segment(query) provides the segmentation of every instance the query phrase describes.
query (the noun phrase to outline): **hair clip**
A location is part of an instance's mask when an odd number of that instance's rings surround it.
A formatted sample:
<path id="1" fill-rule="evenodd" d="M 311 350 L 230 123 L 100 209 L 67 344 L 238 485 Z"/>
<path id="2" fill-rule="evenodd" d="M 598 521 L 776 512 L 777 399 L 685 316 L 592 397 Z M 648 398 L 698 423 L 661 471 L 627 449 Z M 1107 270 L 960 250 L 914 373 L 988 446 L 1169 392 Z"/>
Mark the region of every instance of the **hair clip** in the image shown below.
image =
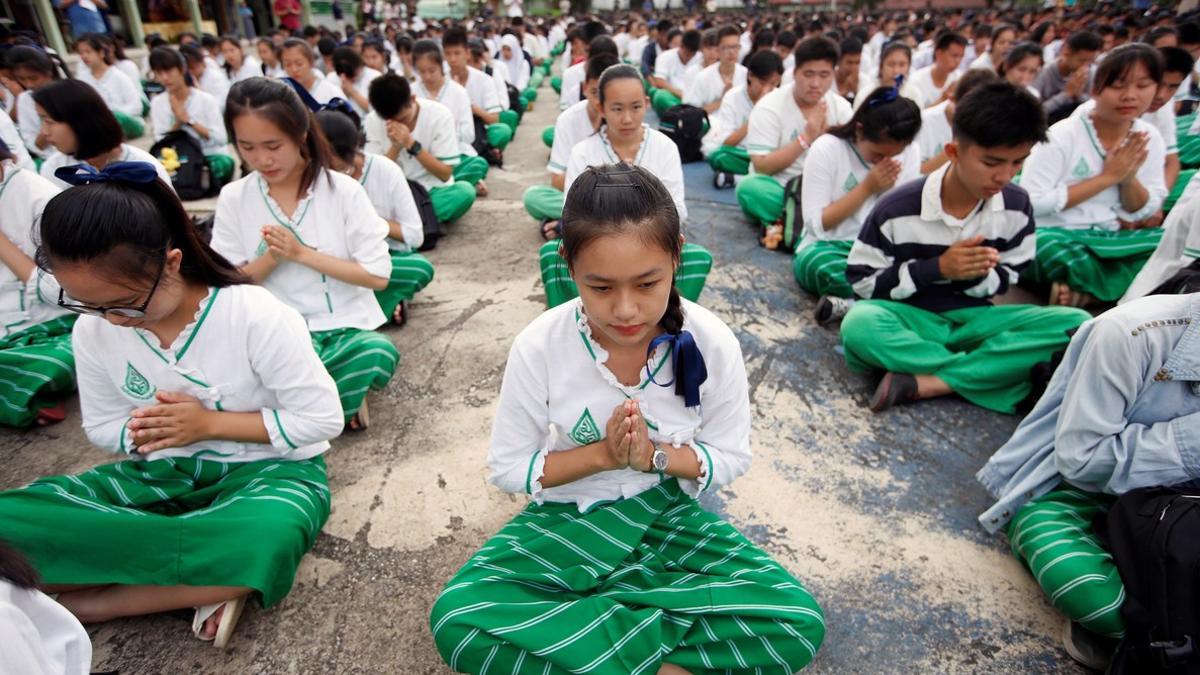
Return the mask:
<path id="1" fill-rule="evenodd" d="M 867 105 L 871 108 L 894 101 L 899 97 L 899 92 L 904 80 L 904 75 L 896 75 L 894 78 L 894 85 L 877 94 L 867 101 Z"/>
<path id="2" fill-rule="evenodd" d="M 88 164 L 79 164 L 61 167 L 55 171 L 55 177 L 73 186 L 110 182 L 142 185 L 152 183 L 158 178 L 157 171 L 151 163 L 136 161 L 122 161 L 108 164 L 103 170 L 97 170 Z"/>

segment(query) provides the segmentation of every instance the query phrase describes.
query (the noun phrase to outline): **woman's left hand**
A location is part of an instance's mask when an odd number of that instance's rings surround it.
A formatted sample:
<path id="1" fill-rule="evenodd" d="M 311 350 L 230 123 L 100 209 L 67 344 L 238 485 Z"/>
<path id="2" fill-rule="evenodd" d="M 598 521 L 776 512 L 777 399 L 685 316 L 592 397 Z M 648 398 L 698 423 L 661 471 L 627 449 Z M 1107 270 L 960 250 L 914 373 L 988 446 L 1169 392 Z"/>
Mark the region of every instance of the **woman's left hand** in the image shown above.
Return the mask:
<path id="1" fill-rule="evenodd" d="M 278 260 L 297 261 L 303 254 L 306 247 L 301 243 L 293 232 L 287 228 L 277 225 L 268 225 L 263 228 L 263 237 L 267 244 L 269 252 Z"/>
<path id="2" fill-rule="evenodd" d="M 160 391 L 156 395 L 159 404 L 135 409 L 128 426 L 132 434 L 137 453 L 144 455 L 165 449 L 186 446 L 210 438 L 210 422 L 213 412 L 204 407 L 197 398 L 183 393 Z"/>
<path id="3" fill-rule="evenodd" d="M 651 471 L 653 454 L 655 449 L 649 438 L 649 433 L 645 418 L 641 415 L 639 403 L 632 400 L 629 404 L 630 418 L 632 423 L 629 433 L 631 437 L 629 457 L 629 467 L 637 471 L 646 472 Z"/>

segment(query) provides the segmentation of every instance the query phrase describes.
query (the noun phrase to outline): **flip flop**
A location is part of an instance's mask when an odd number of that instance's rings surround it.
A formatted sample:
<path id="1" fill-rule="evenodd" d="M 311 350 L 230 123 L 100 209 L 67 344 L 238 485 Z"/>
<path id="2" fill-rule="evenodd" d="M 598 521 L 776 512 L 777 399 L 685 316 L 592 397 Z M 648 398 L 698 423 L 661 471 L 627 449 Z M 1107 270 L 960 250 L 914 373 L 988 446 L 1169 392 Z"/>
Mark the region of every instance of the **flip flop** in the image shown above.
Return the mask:
<path id="1" fill-rule="evenodd" d="M 408 323 L 408 301 L 400 301 L 393 312 L 391 319 L 392 324 L 398 327 L 402 327 Z"/>
<path id="2" fill-rule="evenodd" d="M 58 401 L 55 405 L 39 409 L 36 414 L 36 423 L 40 426 L 48 426 L 59 423 L 65 420 L 67 413 L 64 404 Z"/>
<path id="3" fill-rule="evenodd" d="M 223 649 L 227 646 L 245 605 L 246 595 L 223 602 L 197 607 L 193 620 L 192 629 L 195 636 L 202 641 L 212 641 L 216 648 Z M 225 609 L 218 624 L 216 634 L 212 637 L 204 637 L 203 632 L 204 623 L 217 612 L 223 605 Z"/>
<path id="4" fill-rule="evenodd" d="M 368 405 L 365 398 L 357 413 L 352 417 L 350 421 L 346 426 L 347 430 L 353 432 L 362 432 L 367 430 L 370 426 Z"/>

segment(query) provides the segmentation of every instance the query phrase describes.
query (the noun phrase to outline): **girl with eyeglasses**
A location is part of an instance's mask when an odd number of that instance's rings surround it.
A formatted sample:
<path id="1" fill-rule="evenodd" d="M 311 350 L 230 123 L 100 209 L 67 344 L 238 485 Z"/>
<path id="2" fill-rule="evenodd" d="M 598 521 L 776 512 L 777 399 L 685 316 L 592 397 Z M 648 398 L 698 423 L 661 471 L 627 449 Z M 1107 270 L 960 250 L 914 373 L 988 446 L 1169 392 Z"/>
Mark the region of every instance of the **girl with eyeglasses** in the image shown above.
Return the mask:
<path id="1" fill-rule="evenodd" d="M 42 215 L 37 262 L 59 282 L 58 304 L 79 314 L 73 338 L 84 432 L 91 443 L 121 458 L 81 474 L 40 478 L 23 488 L 0 493 L 0 515 L 5 538 L 28 556 L 44 578 L 43 588 L 84 623 L 195 607 L 193 629 L 197 637 L 225 646 L 248 597 L 254 596 L 268 609 L 289 593 L 297 567 L 329 514 L 329 491 L 322 456 L 343 426 L 337 389 L 315 352 L 303 318 L 201 242 L 176 194 L 143 162 L 119 162 L 98 170 L 82 165 L 61 168 L 60 178 L 76 186 L 49 200 Z"/>

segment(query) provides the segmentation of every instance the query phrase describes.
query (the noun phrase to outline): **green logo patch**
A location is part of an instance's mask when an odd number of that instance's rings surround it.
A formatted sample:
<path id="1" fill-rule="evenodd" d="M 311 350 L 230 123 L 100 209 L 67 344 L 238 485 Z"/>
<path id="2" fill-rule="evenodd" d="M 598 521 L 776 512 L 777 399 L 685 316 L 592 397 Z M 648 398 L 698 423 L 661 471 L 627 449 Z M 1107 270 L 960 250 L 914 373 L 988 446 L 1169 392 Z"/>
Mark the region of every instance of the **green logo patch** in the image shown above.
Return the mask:
<path id="1" fill-rule="evenodd" d="M 1071 173 L 1075 178 L 1084 179 L 1091 175 L 1091 168 L 1083 157 L 1079 161 Z"/>
<path id="2" fill-rule="evenodd" d="M 859 183 L 858 179 L 852 174 L 847 177 L 847 178 L 842 187 L 845 192 L 848 192 L 855 188 Z"/>
<path id="3" fill-rule="evenodd" d="M 585 408 L 583 413 L 578 420 L 570 432 L 569 437 L 581 446 L 597 442 L 601 440 L 602 436 L 589 410 Z"/>
<path id="4" fill-rule="evenodd" d="M 127 371 L 124 384 L 121 388 L 124 393 L 131 397 L 141 399 L 148 399 L 152 397 L 157 390 L 131 363 L 127 363 Z"/>

